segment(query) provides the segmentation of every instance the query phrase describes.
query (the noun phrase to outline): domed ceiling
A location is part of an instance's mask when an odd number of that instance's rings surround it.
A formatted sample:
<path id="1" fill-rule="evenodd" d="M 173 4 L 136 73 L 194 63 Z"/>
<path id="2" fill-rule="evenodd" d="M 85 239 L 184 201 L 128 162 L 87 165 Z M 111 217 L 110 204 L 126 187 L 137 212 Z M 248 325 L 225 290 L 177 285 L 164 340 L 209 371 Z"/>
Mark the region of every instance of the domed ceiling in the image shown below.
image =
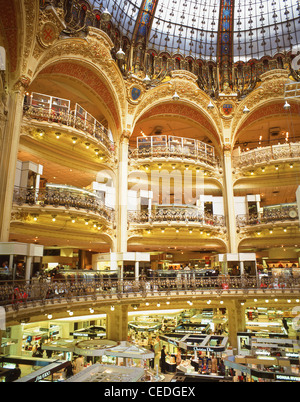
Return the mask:
<path id="1" fill-rule="evenodd" d="M 300 43 L 300 4 L 299 0 L 101 0 L 91 0 L 90 3 L 93 9 L 101 11 L 106 8 L 111 13 L 113 24 L 119 27 L 121 32 L 131 40 L 140 36 L 146 38 L 148 49 L 152 49 L 158 52 L 167 51 L 173 54 L 178 53 L 198 58 L 216 60 L 221 52 L 230 52 L 234 62 L 239 60 L 246 61 L 254 58 L 259 59 L 265 55 L 273 56 L 284 51 L 290 51 Z"/>

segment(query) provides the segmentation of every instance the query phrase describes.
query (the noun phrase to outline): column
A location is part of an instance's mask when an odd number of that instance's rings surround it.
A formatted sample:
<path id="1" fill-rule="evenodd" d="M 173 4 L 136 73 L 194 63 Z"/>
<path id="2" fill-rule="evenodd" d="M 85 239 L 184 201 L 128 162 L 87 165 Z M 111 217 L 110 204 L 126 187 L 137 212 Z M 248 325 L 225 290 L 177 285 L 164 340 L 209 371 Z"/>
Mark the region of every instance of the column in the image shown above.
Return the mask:
<path id="1" fill-rule="evenodd" d="M 238 251 L 237 237 L 236 226 L 236 221 L 234 201 L 233 181 L 232 176 L 232 167 L 231 152 L 231 148 L 224 148 L 224 188 L 225 192 L 224 197 L 224 205 L 225 213 L 228 235 L 229 246 L 228 253 L 237 253 Z"/>
<path id="2" fill-rule="evenodd" d="M 32 272 L 32 267 L 33 257 L 31 256 L 27 256 L 26 259 L 25 277 L 26 282 L 27 281 L 30 281 Z"/>
<path id="3" fill-rule="evenodd" d="M 121 137 L 120 141 L 119 150 L 119 159 L 118 176 L 117 199 L 117 252 L 127 252 L 127 230 L 128 218 L 127 214 L 128 192 L 128 160 L 129 142 L 130 132 L 125 131 Z"/>
<path id="4" fill-rule="evenodd" d="M 233 300 L 227 303 L 226 306 L 228 319 L 228 323 L 229 341 L 232 348 L 237 350 L 238 346 L 237 339 L 237 332 L 245 332 L 246 330 L 245 307 L 241 304 L 241 300 Z"/>
<path id="5" fill-rule="evenodd" d="M 0 195 L 0 242 L 8 242 L 9 238 L 10 225 L 12 205 L 17 158 L 19 143 L 20 132 L 23 114 L 23 109 L 25 86 L 20 80 L 9 94 L 7 107 L 8 111 L 7 119 L 3 134 L 2 148 L 0 158 L 0 186 L 1 190 Z"/>
<path id="6" fill-rule="evenodd" d="M 106 324 L 107 339 L 119 342 L 120 341 L 127 341 L 128 337 L 128 306 L 124 305 L 117 305 L 119 306 L 114 306 L 114 310 L 109 312 L 107 315 Z"/>
<path id="7" fill-rule="evenodd" d="M 139 261 L 135 261 L 135 280 L 138 281 L 139 279 Z"/>

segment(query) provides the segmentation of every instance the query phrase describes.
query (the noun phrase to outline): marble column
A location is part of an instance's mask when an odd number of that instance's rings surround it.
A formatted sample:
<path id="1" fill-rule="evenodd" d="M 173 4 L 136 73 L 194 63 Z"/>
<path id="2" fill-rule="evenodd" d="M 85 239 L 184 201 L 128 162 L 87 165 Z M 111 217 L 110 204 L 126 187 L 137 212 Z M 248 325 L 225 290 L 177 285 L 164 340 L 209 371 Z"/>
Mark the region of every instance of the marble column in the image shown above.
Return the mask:
<path id="1" fill-rule="evenodd" d="M 107 339 L 115 341 L 127 341 L 128 335 L 128 306 L 124 305 L 114 306 L 114 311 L 110 310 L 107 316 L 106 323 L 106 327 Z"/>
<path id="2" fill-rule="evenodd" d="M 0 186 L 1 190 L 0 195 L 0 242 L 8 242 L 9 238 L 10 225 L 14 186 L 16 168 L 21 126 L 23 115 L 23 109 L 25 89 L 25 86 L 20 80 L 8 94 L 7 107 L 8 111 L 7 118 L 3 133 L 2 147 L 0 157 Z"/>
<path id="3" fill-rule="evenodd" d="M 236 219 L 235 213 L 234 198 L 233 183 L 232 168 L 232 164 L 231 149 L 224 149 L 224 192 L 225 190 L 224 199 L 224 204 L 226 221 L 228 237 L 229 246 L 228 253 L 236 253 L 238 252 Z"/>
<path id="4" fill-rule="evenodd" d="M 128 210 L 127 206 L 128 200 L 128 161 L 129 141 L 130 133 L 126 130 L 121 137 L 119 147 L 119 163 L 118 176 L 117 199 L 117 252 L 127 252 L 127 235 L 128 215 L 127 217 Z"/>
<path id="5" fill-rule="evenodd" d="M 241 300 L 233 300 L 225 304 L 226 305 L 228 321 L 229 342 L 232 347 L 234 351 L 238 349 L 237 336 L 237 332 L 246 332 L 246 327 L 245 308 Z"/>

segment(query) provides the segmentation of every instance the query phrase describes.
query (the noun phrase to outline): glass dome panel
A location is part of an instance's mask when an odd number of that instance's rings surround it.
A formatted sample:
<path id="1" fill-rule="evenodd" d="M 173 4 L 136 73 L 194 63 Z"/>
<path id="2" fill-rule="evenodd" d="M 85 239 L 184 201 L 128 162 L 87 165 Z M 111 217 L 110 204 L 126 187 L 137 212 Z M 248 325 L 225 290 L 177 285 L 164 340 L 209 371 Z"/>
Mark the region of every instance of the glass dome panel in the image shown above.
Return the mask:
<path id="1" fill-rule="evenodd" d="M 300 43 L 300 0 L 235 0 L 233 18 L 233 49 L 234 61 L 240 60 L 244 61 L 254 58 L 259 59 L 265 55 L 272 56 L 285 50 L 289 51 Z M 150 34 L 148 38 L 148 48 L 152 48 L 160 53 L 166 51 L 172 54 L 181 53 L 186 56 L 190 55 L 196 58 L 216 59 L 217 55 L 218 32 L 221 0 L 158 0 Z M 143 0 L 90 0 L 92 8 L 102 10 L 106 7 L 112 15 L 112 21 L 122 32 L 126 36 L 131 40 L 140 9 L 143 5 Z"/>

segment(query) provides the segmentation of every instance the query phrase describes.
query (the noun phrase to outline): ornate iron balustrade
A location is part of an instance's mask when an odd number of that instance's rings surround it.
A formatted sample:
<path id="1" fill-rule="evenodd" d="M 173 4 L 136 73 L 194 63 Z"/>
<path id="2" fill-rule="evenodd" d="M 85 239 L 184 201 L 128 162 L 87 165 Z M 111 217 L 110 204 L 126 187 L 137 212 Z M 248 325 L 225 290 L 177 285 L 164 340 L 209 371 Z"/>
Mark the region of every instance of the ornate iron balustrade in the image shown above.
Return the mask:
<path id="1" fill-rule="evenodd" d="M 274 145 L 266 147 L 254 149 L 244 153 L 234 158 L 234 167 L 239 169 L 245 168 L 259 164 L 267 164 L 271 161 L 290 160 L 294 160 L 300 158 L 300 143 L 290 143 L 288 144 L 284 144 Z"/>
<path id="2" fill-rule="evenodd" d="M 131 149 L 129 155 L 130 160 L 136 160 L 142 159 L 144 160 L 152 158 L 163 159 L 171 158 L 184 160 L 189 159 L 199 163 L 203 164 L 208 167 L 212 167 L 216 168 L 219 167 L 219 161 L 213 156 L 211 156 L 206 153 L 201 152 L 196 149 L 188 149 L 185 147 L 178 147 L 174 148 L 171 146 L 164 146 L 162 147 L 151 147 L 147 149 Z"/>
<path id="3" fill-rule="evenodd" d="M 297 221 L 299 217 L 297 206 L 296 204 L 291 204 L 289 205 L 269 207 L 264 209 L 263 213 L 259 214 L 257 213 L 249 215 L 238 215 L 236 219 L 237 219 L 237 226 L 240 227 L 260 225 L 268 224 L 272 223 L 290 221 L 290 222 Z"/>
<path id="4" fill-rule="evenodd" d="M 107 130 L 99 123 L 93 124 L 85 121 L 81 118 L 77 116 L 74 111 L 67 112 L 63 111 L 57 112 L 53 110 L 46 109 L 39 107 L 24 105 L 24 117 L 30 120 L 33 119 L 42 122 L 56 123 L 62 125 L 74 128 L 84 133 L 89 135 L 95 139 L 106 148 L 106 150 L 111 154 L 114 150 L 114 143 L 109 139 Z"/>
<path id="5" fill-rule="evenodd" d="M 197 223 L 204 226 L 223 227 L 225 226 L 225 217 L 220 215 L 205 214 L 193 208 L 180 208 L 172 207 L 170 208 L 160 208 L 159 210 L 150 212 L 146 211 L 129 211 L 128 215 L 128 219 L 130 223 L 139 224 L 143 224 L 164 223 L 168 222 L 177 223 Z"/>
<path id="6" fill-rule="evenodd" d="M 113 210 L 105 206 L 103 202 L 96 195 L 94 196 L 77 192 L 70 190 L 49 188 L 49 189 L 38 190 L 29 188 L 14 187 L 13 202 L 14 203 L 21 206 L 25 204 L 33 207 L 34 205 L 42 207 L 51 206 L 56 208 L 61 207 L 68 209 L 73 208 L 77 210 L 84 210 L 89 213 L 90 212 L 97 214 L 103 218 L 110 222 L 114 221 L 115 214 Z"/>
<path id="7" fill-rule="evenodd" d="M 107 279 L 100 276 L 96 279 L 90 280 L 60 281 L 50 283 L 45 280 L 33 281 L 32 283 L 23 281 L 15 282 L 0 282 L 0 305 L 7 307 L 12 306 L 16 311 L 21 307 L 26 307 L 28 303 L 33 302 L 45 303 L 46 301 L 55 299 L 68 301 L 75 300 L 80 300 L 80 297 L 91 297 L 95 300 L 100 299 L 104 299 L 115 296 L 119 298 L 126 297 L 130 294 L 134 296 L 141 296 L 144 298 L 151 295 L 160 297 L 161 293 L 177 296 L 180 292 L 185 292 L 189 291 L 200 294 L 206 290 L 214 292 L 216 296 L 220 296 L 224 292 L 227 294 L 235 291 L 242 290 L 245 295 L 251 290 L 261 290 L 265 293 L 268 290 L 272 291 L 276 289 L 283 292 L 289 291 L 300 292 L 300 278 L 272 277 L 263 277 L 263 278 L 243 276 L 237 277 L 232 277 L 220 275 L 219 277 L 198 277 L 190 271 L 190 273 L 177 273 L 176 277 L 172 278 L 143 278 L 139 280 L 129 280 Z"/>

